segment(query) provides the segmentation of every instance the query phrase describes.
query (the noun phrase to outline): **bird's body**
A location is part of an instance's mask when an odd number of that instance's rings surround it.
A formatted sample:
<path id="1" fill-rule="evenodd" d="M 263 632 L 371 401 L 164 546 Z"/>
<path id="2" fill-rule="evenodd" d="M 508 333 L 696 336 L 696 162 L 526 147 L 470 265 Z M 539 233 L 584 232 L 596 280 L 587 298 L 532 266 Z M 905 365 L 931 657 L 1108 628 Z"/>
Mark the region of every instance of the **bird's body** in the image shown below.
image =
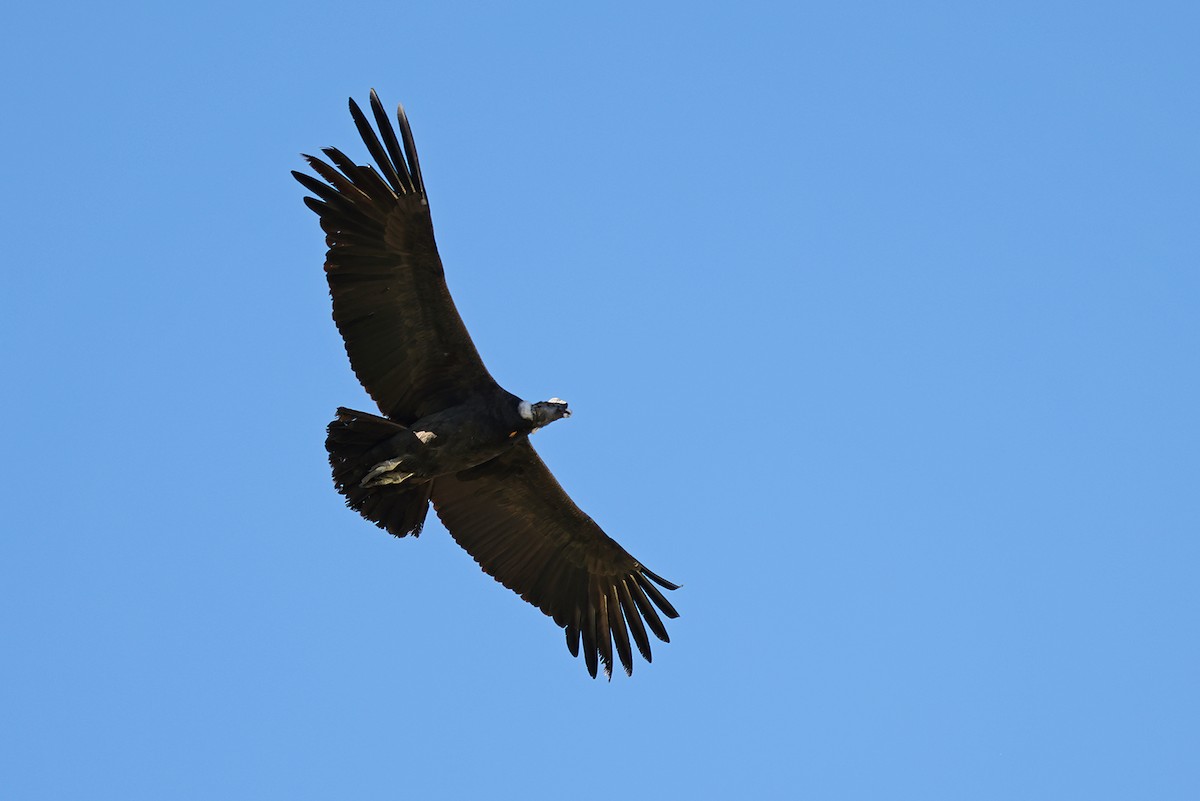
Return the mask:
<path id="1" fill-rule="evenodd" d="M 487 395 L 474 396 L 463 402 L 426 416 L 381 442 L 362 461 L 376 460 L 361 482 L 364 487 L 411 482 L 431 481 L 437 477 L 466 470 L 497 457 L 514 446 L 518 437 L 526 436 L 541 425 L 534 417 L 533 410 L 537 405 L 527 403 L 500 389 Z M 562 416 L 569 416 L 565 402 L 554 399 L 539 405 L 562 406 Z"/>
<path id="2" fill-rule="evenodd" d="M 496 457 L 513 446 L 514 437 L 531 430 L 517 413 L 519 400 L 501 406 L 478 397 L 444 410 L 425 416 L 403 431 L 384 441 L 370 458 L 379 460 L 364 479 L 364 485 L 391 483 L 399 483 L 403 480 L 423 481 L 468 469 Z M 385 480 L 402 472 L 406 478 Z"/>
<path id="3" fill-rule="evenodd" d="M 552 617 L 566 631 L 568 648 L 578 656 L 581 639 L 589 672 L 595 677 L 599 660 L 610 674 L 614 648 L 627 673 L 632 671 L 631 641 L 649 662 L 651 656 L 646 626 L 662 641 L 669 641 L 655 608 L 671 618 L 678 615 L 656 586 L 677 588 L 643 567 L 574 505 L 527 442 L 530 433 L 571 413 L 559 398 L 532 404 L 501 388 L 487 372 L 449 296 L 434 239 L 420 167 L 406 116 L 398 112 L 404 152 L 374 91 L 370 102 L 382 142 L 352 99 L 351 114 L 380 171 L 359 166 L 332 147 L 324 151 L 334 166 L 309 156 L 307 161 L 326 183 L 300 173 L 292 174 L 315 195 L 304 200 L 319 216 L 329 246 L 326 269 L 337 324 L 355 372 L 385 416 L 340 408 L 325 440 L 336 487 L 351 508 L 397 537 L 420 534 L 430 502 L 451 534 L 489 574 Z"/>

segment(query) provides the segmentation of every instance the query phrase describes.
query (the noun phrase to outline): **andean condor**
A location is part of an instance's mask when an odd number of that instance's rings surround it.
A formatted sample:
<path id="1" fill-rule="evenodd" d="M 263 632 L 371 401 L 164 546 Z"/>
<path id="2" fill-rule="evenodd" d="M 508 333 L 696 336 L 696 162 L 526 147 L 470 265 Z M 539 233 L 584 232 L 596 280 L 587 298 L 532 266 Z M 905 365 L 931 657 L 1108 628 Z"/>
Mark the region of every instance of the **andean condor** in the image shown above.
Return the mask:
<path id="1" fill-rule="evenodd" d="M 613 647 L 627 674 L 632 674 L 631 641 L 649 663 L 651 656 L 647 628 L 665 643 L 669 638 L 655 607 L 671 619 L 679 615 L 655 584 L 672 591 L 678 587 L 645 568 L 574 504 L 530 445 L 530 433 L 571 413 L 559 398 L 531 404 L 501 388 L 487 371 L 450 297 L 436 245 L 424 184 L 410 127 L 402 106 L 397 111 L 402 147 L 374 90 L 369 101 L 380 137 L 352 98 L 350 113 L 378 169 L 358 165 L 336 148 L 322 149 L 329 161 L 303 156 L 322 181 L 297 171 L 291 174 L 316 197 L 304 197 L 305 204 L 318 214 L 328 247 L 325 266 L 336 323 L 355 373 L 384 416 L 339 408 L 327 431 L 326 445 L 336 488 L 356 512 L 397 537 L 420 534 L 430 502 L 452 536 L 484 570 L 565 628 L 568 649 L 577 657 L 581 641 L 587 670 L 595 678 L 599 662 L 611 678 Z"/>

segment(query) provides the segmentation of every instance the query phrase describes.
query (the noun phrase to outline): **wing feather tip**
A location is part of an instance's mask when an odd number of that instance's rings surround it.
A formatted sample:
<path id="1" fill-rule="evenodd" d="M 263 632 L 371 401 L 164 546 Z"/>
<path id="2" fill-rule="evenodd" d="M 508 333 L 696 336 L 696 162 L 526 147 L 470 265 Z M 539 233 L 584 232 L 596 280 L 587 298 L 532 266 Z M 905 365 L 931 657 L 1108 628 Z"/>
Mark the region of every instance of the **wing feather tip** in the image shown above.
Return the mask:
<path id="1" fill-rule="evenodd" d="M 638 568 L 640 572 L 664 588 L 671 591 L 679 589 L 682 585 L 673 583 L 663 578 L 639 563 Z"/>

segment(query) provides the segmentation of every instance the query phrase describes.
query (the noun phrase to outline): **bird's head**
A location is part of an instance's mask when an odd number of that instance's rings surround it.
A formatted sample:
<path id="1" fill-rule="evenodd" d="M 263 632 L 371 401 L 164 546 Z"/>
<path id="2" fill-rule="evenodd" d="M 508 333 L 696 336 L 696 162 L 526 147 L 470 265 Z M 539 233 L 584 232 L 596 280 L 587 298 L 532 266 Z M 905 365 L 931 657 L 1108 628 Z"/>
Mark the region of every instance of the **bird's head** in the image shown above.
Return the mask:
<path id="1" fill-rule="evenodd" d="M 561 418 L 570 417 L 571 413 L 568 408 L 567 402 L 558 398 L 552 398 L 549 400 L 530 404 L 526 401 L 522 401 L 519 406 L 519 412 L 521 417 L 531 422 L 535 430 Z"/>

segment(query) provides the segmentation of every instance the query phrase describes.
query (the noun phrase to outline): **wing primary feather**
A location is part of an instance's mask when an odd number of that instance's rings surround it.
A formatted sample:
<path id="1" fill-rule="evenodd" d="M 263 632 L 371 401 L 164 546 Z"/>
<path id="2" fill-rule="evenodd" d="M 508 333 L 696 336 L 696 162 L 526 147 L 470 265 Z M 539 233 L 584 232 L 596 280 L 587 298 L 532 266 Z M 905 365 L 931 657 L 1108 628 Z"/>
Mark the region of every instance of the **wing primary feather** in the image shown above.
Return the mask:
<path id="1" fill-rule="evenodd" d="M 598 656 L 596 638 L 596 610 L 590 598 L 589 598 L 585 617 L 581 630 L 583 648 L 586 667 L 591 677 L 596 679 L 598 666 L 597 661 Z"/>
<path id="2" fill-rule="evenodd" d="M 576 605 L 571 621 L 565 628 L 567 646 L 573 657 L 578 657 L 579 653 L 580 623 L 580 610 Z"/>
<path id="3" fill-rule="evenodd" d="M 370 196 L 341 173 L 318 158 L 308 155 L 303 156 L 312 168 L 325 180 L 343 195 L 357 204 L 373 208 L 374 205 Z"/>
<path id="4" fill-rule="evenodd" d="M 633 671 L 632 652 L 626 625 L 622 617 L 621 608 L 615 583 L 608 585 L 607 600 L 607 606 L 609 625 L 619 659 L 627 675 L 631 676 Z"/>
<path id="5" fill-rule="evenodd" d="M 617 591 L 622 609 L 634 642 L 642 656 L 648 663 L 652 661 L 651 649 L 643 622 L 633 599 L 630 595 L 626 579 L 622 577 L 616 585 Z"/>
<path id="6" fill-rule="evenodd" d="M 396 194 L 406 194 L 408 190 L 406 185 L 408 181 L 404 180 L 396 171 L 404 166 L 393 165 L 375 132 L 371 127 L 367 119 L 353 98 L 349 98 L 349 104 L 350 112 L 361 137 L 369 152 Z"/>
<path id="7" fill-rule="evenodd" d="M 370 198 L 370 202 L 391 201 L 398 197 L 395 191 L 382 179 L 374 168 L 368 165 L 358 166 L 347 160 L 347 165 L 338 165 L 361 191 Z"/>
<path id="8" fill-rule="evenodd" d="M 346 177 L 341 173 L 318 157 L 308 154 L 300 154 L 310 166 L 323 178 L 327 181 L 336 186 L 338 181 L 347 182 Z"/>
<path id="9" fill-rule="evenodd" d="M 371 177 L 375 179 L 374 188 L 383 190 L 381 197 L 395 197 L 397 193 L 383 181 L 371 166 L 359 165 L 335 147 L 326 147 L 321 150 L 334 166 L 363 191 L 369 195 L 372 194 L 367 190 L 371 188 L 365 185 L 371 183 Z"/>
<path id="10" fill-rule="evenodd" d="M 646 623 L 654 634 L 663 642 L 669 642 L 669 636 L 655 609 L 646 596 L 638 582 L 634 581 L 628 584 L 632 596 Z"/>
<path id="11" fill-rule="evenodd" d="M 408 157 L 409 170 L 415 182 L 416 187 L 422 197 L 427 197 L 420 168 L 419 161 L 414 139 L 403 106 L 397 105 L 397 116 L 404 144 L 405 151 Z"/>
<path id="12" fill-rule="evenodd" d="M 659 576 L 648 569 L 643 565 L 638 564 L 638 567 L 643 574 L 661 586 L 668 590 L 677 590 L 681 586 L 673 583 Z"/>
<path id="13" fill-rule="evenodd" d="M 398 169 L 407 172 L 406 168 L 407 164 L 403 156 L 392 125 L 380 100 L 375 90 L 373 88 L 370 93 L 370 104 L 378 129 L 391 161 Z M 408 173 L 407 178 L 408 190 L 417 191 L 412 175 Z"/>
<path id="14" fill-rule="evenodd" d="M 643 576 L 640 572 L 634 572 L 635 579 L 659 608 L 670 618 L 677 618 L 679 614 L 665 597 L 651 581 Z"/>
<path id="15" fill-rule="evenodd" d="M 305 174 L 293 170 L 292 175 L 307 189 L 317 195 L 332 209 L 362 224 L 379 228 L 382 220 L 374 219 L 364 212 L 363 208 L 359 206 L 335 189 Z M 370 209 L 370 204 L 364 207 Z"/>
<path id="16" fill-rule="evenodd" d="M 323 217 L 329 213 L 330 209 L 326 203 L 315 198 L 305 196 L 302 200 L 307 207 L 319 215 Z"/>
<path id="17" fill-rule="evenodd" d="M 293 170 L 291 172 L 292 176 L 308 190 L 322 199 L 328 200 L 332 197 L 341 197 L 342 193 L 335 188 L 312 177 L 304 173 Z"/>
<path id="18" fill-rule="evenodd" d="M 397 194 L 379 175 L 375 169 L 369 166 L 360 166 L 336 148 L 328 147 L 321 150 L 328 157 L 335 167 L 339 170 L 373 202 L 396 199 Z"/>
<path id="19" fill-rule="evenodd" d="M 597 634 L 600 651 L 600 655 L 606 677 L 611 681 L 613 659 L 613 646 L 610 629 L 610 619 L 607 607 L 608 596 L 597 586 L 594 591 L 598 601 L 597 608 L 597 616 L 598 630 Z"/>
<path id="20" fill-rule="evenodd" d="M 352 180 L 357 173 L 362 169 L 358 164 L 348 157 L 340 150 L 340 149 L 331 146 L 320 149 L 335 169 L 342 171 L 344 175 Z"/>

